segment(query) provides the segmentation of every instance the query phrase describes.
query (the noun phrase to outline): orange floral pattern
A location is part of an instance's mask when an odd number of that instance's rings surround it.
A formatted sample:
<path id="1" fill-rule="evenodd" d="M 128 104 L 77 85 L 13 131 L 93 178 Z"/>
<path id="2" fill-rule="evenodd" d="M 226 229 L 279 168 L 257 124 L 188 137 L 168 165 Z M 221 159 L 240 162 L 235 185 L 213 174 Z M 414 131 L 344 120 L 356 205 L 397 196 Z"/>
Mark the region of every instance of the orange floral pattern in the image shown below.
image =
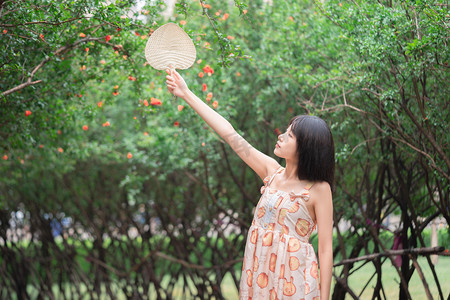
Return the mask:
<path id="1" fill-rule="evenodd" d="M 260 191 L 262 195 L 256 208 L 253 221 L 248 233 L 239 292 L 240 299 L 276 299 L 280 300 L 297 299 L 313 300 L 320 298 L 319 283 L 319 273 L 316 255 L 312 246 L 309 242 L 309 238 L 314 229 L 315 225 L 305 204 L 309 199 L 309 188 L 306 188 L 299 194 L 269 188 L 270 184 L 275 176 L 285 170 L 281 168 L 271 176 L 266 177 Z"/>

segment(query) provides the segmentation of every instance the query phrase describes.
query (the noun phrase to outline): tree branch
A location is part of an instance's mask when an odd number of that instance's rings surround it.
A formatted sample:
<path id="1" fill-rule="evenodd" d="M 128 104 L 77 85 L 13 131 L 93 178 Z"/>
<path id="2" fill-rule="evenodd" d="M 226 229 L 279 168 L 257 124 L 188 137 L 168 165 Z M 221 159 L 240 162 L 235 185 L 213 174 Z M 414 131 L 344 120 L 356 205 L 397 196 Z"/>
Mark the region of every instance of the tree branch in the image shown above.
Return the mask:
<path id="1" fill-rule="evenodd" d="M 431 247 L 427 248 L 415 248 L 399 250 L 388 250 L 382 253 L 375 253 L 355 258 L 349 259 L 345 259 L 333 265 L 333 267 L 353 263 L 359 261 L 368 260 L 372 260 L 379 257 L 387 256 L 406 255 L 410 254 L 421 255 L 437 254 L 440 255 L 448 256 L 448 254 L 444 253 L 444 247 Z"/>

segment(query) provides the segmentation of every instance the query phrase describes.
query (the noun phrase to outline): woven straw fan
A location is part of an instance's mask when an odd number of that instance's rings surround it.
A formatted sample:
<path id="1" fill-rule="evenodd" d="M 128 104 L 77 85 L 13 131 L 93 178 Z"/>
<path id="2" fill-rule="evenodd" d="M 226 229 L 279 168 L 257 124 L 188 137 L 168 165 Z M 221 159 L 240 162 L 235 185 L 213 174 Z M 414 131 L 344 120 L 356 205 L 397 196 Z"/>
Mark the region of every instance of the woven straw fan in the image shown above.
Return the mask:
<path id="1" fill-rule="evenodd" d="M 145 55 L 146 59 L 151 66 L 157 70 L 174 69 L 186 69 L 192 66 L 196 57 L 196 49 L 189 35 L 181 28 L 177 24 L 171 23 L 167 23 L 154 31 L 148 40 L 145 49 Z"/>

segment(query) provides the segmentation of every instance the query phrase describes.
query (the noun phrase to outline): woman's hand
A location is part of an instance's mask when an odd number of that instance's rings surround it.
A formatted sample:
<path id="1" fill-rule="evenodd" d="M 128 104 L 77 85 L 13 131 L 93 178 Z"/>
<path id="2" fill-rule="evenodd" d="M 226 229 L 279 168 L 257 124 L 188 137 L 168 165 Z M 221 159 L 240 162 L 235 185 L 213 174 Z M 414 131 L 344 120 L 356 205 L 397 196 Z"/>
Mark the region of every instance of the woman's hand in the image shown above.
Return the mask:
<path id="1" fill-rule="evenodd" d="M 166 69 L 166 73 L 168 74 L 166 77 L 166 82 L 168 90 L 171 93 L 175 96 L 185 99 L 186 95 L 187 95 L 189 90 L 184 80 L 178 72 L 177 73 L 175 69 Z"/>

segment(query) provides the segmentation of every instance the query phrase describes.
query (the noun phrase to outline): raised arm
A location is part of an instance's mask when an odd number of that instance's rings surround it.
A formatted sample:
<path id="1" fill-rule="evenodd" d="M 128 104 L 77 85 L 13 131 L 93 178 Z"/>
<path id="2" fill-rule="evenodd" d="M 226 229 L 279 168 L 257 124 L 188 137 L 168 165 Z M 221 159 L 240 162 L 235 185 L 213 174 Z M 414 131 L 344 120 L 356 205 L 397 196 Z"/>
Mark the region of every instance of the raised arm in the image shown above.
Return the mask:
<path id="1" fill-rule="evenodd" d="M 188 105 L 192 107 L 203 120 L 226 142 L 227 142 L 240 158 L 251 168 L 256 172 L 261 179 L 272 173 L 280 167 L 277 161 L 254 148 L 241 136 L 237 133 L 231 124 L 224 118 L 200 99 L 193 93 L 189 90 L 184 80 L 179 73 L 174 70 L 166 70 L 167 74 L 166 79 L 167 87 L 170 93 L 183 99 Z"/>

